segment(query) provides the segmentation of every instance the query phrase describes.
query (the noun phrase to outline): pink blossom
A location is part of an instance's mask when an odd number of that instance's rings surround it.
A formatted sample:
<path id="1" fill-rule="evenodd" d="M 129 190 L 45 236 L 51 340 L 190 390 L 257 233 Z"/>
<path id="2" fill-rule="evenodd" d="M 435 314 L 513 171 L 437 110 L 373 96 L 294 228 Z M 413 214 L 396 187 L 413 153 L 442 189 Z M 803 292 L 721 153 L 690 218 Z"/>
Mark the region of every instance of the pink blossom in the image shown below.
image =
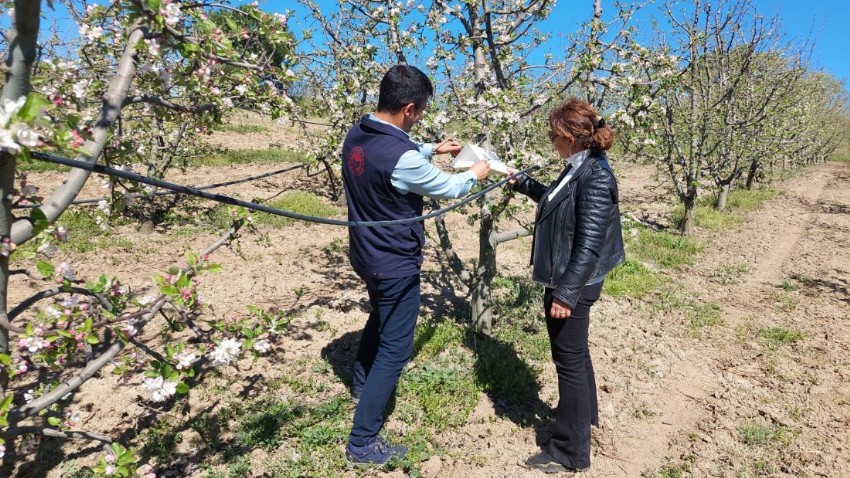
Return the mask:
<path id="1" fill-rule="evenodd" d="M 11 253 L 11 252 L 15 250 L 16 246 L 9 237 L 5 237 L 0 244 L 0 255 L 8 257 Z"/>
<path id="2" fill-rule="evenodd" d="M 72 147 L 77 148 L 82 146 L 85 144 L 85 140 L 81 134 L 75 130 L 71 130 L 71 134 L 74 138 L 71 145 Z"/>

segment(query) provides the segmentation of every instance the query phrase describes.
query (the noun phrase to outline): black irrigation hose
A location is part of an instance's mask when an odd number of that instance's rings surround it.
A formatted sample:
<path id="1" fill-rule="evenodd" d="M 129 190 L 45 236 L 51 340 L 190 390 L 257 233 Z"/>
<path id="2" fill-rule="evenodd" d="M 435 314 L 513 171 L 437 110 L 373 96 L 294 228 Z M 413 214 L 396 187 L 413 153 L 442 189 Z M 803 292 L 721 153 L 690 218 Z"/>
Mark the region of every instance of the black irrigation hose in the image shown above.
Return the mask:
<path id="1" fill-rule="evenodd" d="M 308 168 L 309 164 L 305 163 L 257 175 L 230 181 L 200 186 L 195 186 L 194 189 L 201 190 L 205 190 L 218 188 L 251 181 L 268 177 L 297 169 Z M 133 194 L 132 197 L 157 197 L 167 195 L 178 194 L 174 191 L 163 191 L 145 195 L 143 194 Z M 70 203 L 72 205 L 81 205 L 97 203 L 108 198 L 97 198 L 93 199 L 86 199 L 76 200 Z M 41 204 L 28 204 L 30 205 L 16 206 L 16 208 L 30 208 L 41 207 Z M 43 153 L 33 153 L 33 157 Z"/>
<path id="2" fill-rule="evenodd" d="M 391 225 L 417 223 L 438 216 L 466 204 L 503 185 L 510 179 L 516 176 L 539 168 L 539 166 L 532 166 L 505 178 L 458 202 L 425 215 L 406 219 L 375 221 L 348 221 L 310 216 L 274 208 L 260 204 L 244 201 L 227 196 L 203 192 L 198 189 L 151 178 L 137 174 L 94 163 L 71 159 L 47 153 L 32 152 L 30 157 L 53 163 L 86 170 L 100 174 L 119 177 L 158 187 L 179 193 L 187 194 L 222 203 L 293 219 L 323 224 L 356 227 L 384 226 Z"/>

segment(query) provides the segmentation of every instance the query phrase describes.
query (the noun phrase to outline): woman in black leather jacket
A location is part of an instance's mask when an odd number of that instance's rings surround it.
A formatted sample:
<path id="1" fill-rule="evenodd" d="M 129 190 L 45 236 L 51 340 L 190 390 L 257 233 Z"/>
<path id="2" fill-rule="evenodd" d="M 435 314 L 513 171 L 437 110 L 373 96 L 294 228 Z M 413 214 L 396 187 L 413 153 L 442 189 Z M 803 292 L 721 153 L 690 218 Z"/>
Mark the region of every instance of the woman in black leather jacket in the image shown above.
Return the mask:
<path id="1" fill-rule="evenodd" d="M 528 196 L 538 203 L 532 250 L 532 278 L 545 286 L 544 308 L 553 359 L 558 374 L 559 400 L 551 439 L 544 451 L 528 459 L 527 464 L 545 472 L 585 469 L 590 466 L 590 426 L 598 426 L 598 411 L 595 379 L 588 346 L 588 331 L 590 308 L 599 297 L 605 275 L 625 260 L 619 210 L 617 182 L 604 154 L 612 145 L 615 135 L 587 102 L 573 99 L 555 108 L 549 116 L 549 139 L 565 163 L 565 168 L 558 179 L 548 187 L 526 176 L 509 181 L 513 189 Z"/>

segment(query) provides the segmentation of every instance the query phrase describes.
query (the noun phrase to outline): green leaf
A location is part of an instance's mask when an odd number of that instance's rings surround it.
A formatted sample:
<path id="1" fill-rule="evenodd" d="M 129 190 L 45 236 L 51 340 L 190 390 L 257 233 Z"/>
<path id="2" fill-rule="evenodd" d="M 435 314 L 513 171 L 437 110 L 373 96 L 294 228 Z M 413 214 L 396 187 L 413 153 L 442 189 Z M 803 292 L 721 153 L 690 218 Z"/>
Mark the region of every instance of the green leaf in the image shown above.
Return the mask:
<path id="1" fill-rule="evenodd" d="M 100 343 L 100 342 L 97 336 L 93 335 L 88 335 L 86 338 L 86 342 L 89 344 L 96 344 Z"/>
<path id="2" fill-rule="evenodd" d="M 221 271 L 221 266 L 218 264 L 210 264 L 207 269 L 209 272 L 214 273 L 219 271 L 220 269 Z"/>
<path id="3" fill-rule="evenodd" d="M 116 464 L 121 466 L 136 462 L 136 458 L 131 451 L 126 451 L 126 452 L 117 457 Z"/>
<path id="4" fill-rule="evenodd" d="M 4 410 L 8 408 L 11 404 L 14 398 L 15 397 L 11 394 L 4 396 L 3 400 L 1 401 L 0 402 L 0 410 Z"/>
<path id="5" fill-rule="evenodd" d="M 30 93 L 27 97 L 26 102 L 18 114 L 19 119 L 23 122 L 28 123 L 37 118 L 42 110 L 42 109 L 46 107 L 49 103 L 42 98 L 38 93 Z"/>
<path id="6" fill-rule="evenodd" d="M 182 382 L 179 382 L 176 387 L 176 393 L 181 394 L 185 394 L 189 391 L 190 387 L 186 384 Z"/>
<path id="7" fill-rule="evenodd" d="M 48 278 L 54 276 L 55 268 L 50 261 L 38 261 L 36 265 L 37 270 L 43 277 Z"/>
<path id="8" fill-rule="evenodd" d="M 53 416 L 47 418 L 47 421 L 49 425 L 54 426 L 59 426 L 61 423 L 61 419 L 57 417 Z"/>
<path id="9" fill-rule="evenodd" d="M 159 12 L 161 8 L 162 4 L 161 0 L 147 0 L 147 4 L 149 8 L 155 12 Z"/>
<path id="10" fill-rule="evenodd" d="M 31 222 L 33 227 L 32 234 L 33 236 L 37 235 L 48 228 L 50 226 L 50 222 L 47 218 L 43 211 L 39 208 L 33 208 L 30 212 L 29 218 Z"/>

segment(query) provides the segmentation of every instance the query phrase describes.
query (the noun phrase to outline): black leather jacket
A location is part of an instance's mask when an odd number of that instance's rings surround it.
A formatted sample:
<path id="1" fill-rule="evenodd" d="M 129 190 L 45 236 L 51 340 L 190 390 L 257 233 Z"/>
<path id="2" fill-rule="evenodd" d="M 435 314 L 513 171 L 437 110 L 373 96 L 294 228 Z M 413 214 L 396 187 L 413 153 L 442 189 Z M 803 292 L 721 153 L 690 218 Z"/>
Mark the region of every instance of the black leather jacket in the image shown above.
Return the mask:
<path id="1" fill-rule="evenodd" d="M 620 215 L 617 183 L 613 173 L 604 156 L 590 156 L 583 162 L 568 183 L 550 201 L 546 199 L 550 191 L 559 184 L 566 171 L 548 188 L 539 182 L 526 176 L 517 181 L 513 189 L 528 196 L 538 204 L 532 250 L 532 279 L 554 290 L 554 295 L 571 307 L 575 307 L 584 285 L 592 280 L 602 278 L 612 269 L 625 261 Z"/>

